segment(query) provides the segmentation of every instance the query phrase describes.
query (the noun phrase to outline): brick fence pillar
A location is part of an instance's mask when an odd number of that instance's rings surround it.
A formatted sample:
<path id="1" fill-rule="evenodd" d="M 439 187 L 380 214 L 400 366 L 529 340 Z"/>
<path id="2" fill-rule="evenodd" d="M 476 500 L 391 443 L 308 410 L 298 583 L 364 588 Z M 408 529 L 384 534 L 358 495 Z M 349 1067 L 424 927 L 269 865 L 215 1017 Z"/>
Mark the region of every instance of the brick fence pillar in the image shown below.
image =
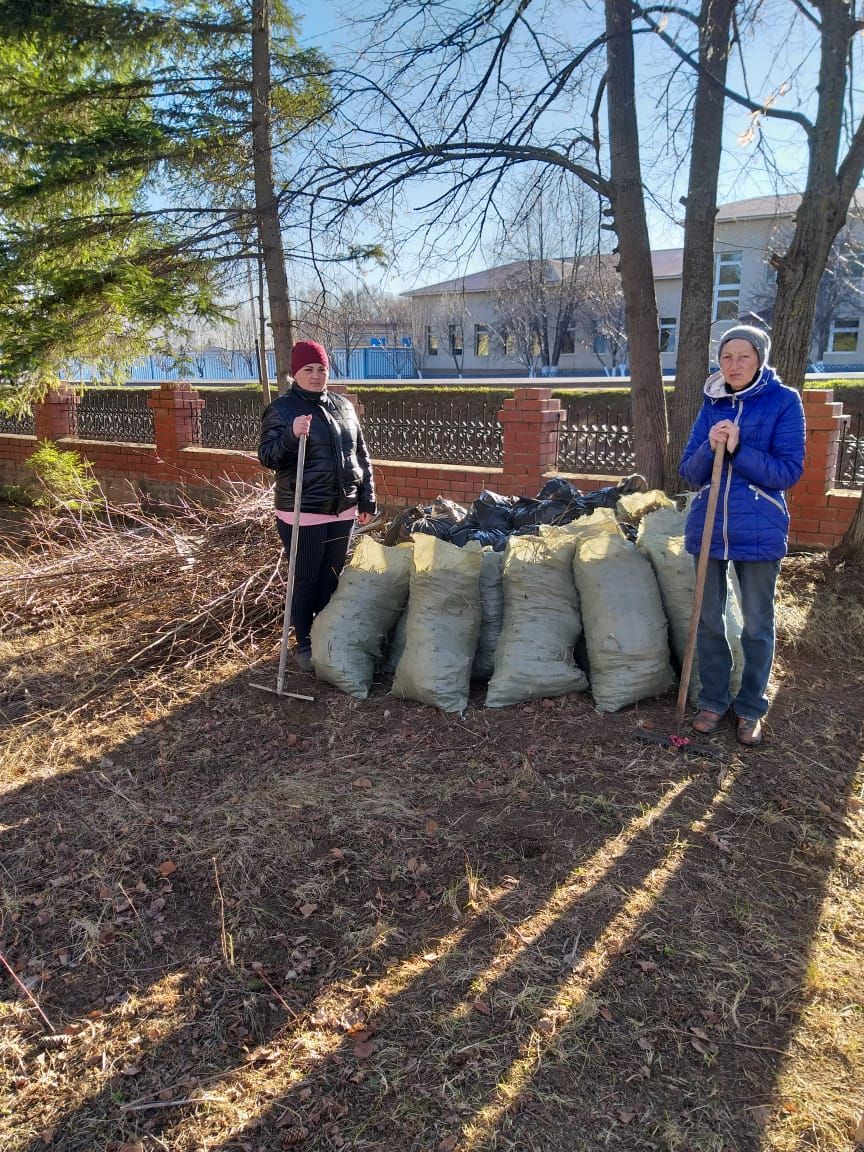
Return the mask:
<path id="1" fill-rule="evenodd" d="M 564 419 L 565 413 L 558 399 L 553 399 L 549 388 L 515 388 L 513 397 L 505 400 L 498 417 L 503 429 L 502 480 L 502 494 L 533 496 L 542 487 L 547 473 L 555 469 L 557 462 L 560 422 Z"/>
<path id="2" fill-rule="evenodd" d="M 79 396 L 71 390 L 63 388 L 50 392 L 40 401 L 32 405 L 34 420 L 36 440 L 50 440 L 55 441 L 65 437 L 74 437 L 77 433 L 77 412 Z"/>
<path id="3" fill-rule="evenodd" d="M 185 383 L 163 382 L 158 389 L 151 392 L 147 402 L 153 414 L 155 437 L 157 452 L 161 458 L 176 459 L 183 448 L 201 444 L 200 415 L 205 402 L 196 389 Z"/>
<path id="4" fill-rule="evenodd" d="M 328 382 L 327 388 L 330 392 L 344 396 L 351 402 L 354 407 L 357 414 L 358 418 L 362 418 L 365 411 L 365 407 L 359 400 L 357 394 L 350 392 L 348 386 L 343 384 Z"/>
<path id="5" fill-rule="evenodd" d="M 790 537 L 793 542 L 816 546 L 832 546 L 836 541 L 839 525 L 832 522 L 840 519 L 840 513 L 829 506 L 828 492 L 834 487 L 842 429 L 845 419 L 841 404 L 833 401 L 833 392 L 829 390 L 805 389 L 803 395 L 807 431 L 805 465 L 801 479 L 787 494 L 791 520 Z"/>

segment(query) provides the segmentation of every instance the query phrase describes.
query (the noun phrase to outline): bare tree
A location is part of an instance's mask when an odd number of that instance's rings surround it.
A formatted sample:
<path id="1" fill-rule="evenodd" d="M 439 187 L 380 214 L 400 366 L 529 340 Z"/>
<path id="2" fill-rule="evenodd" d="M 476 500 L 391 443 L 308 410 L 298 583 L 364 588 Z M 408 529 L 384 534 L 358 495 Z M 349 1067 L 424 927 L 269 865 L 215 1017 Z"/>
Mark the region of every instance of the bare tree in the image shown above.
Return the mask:
<path id="1" fill-rule="evenodd" d="M 643 196 L 636 107 L 632 12 L 629 0 L 606 0 L 607 103 L 610 145 L 610 175 L 607 187 L 611 205 L 610 213 L 619 243 L 617 248 L 629 338 L 631 382 L 631 408 L 637 469 L 645 475 L 650 487 L 662 487 L 667 439 L 667 419 L 659 350 L 659 326 L 648 230 Z"/>
<path id="2" fill-rule="evenodd" d="M 440 341 L 444 346 L 447 354 L 452 361 L 458 378 L 463 378 L 466 336 L 469 328 L 470 313 L 463 290 L 455 289 L 439 297 L 437 312 L 437 325 Z"/>
<path id="3" fill-rule="evenodd" d="M 408 304 L 410 311 L 410 329 L 415 370 L 421 379 L 425 374 L 427 365 L 431 365 L 433 369 L 439 364 L 439 358 L 442 354 L 442 339 L 439 312 L 434 296 L 422 293 L 418 293 L 410 297 Z"/>
<path id="4" fill-rule="evenodd" d="M 730 31 L 737 0 L 702 0 L 698 21 L 698 45 L 696 63 L 696 85 L 693 107 L 688 186 L 685 202 L 684 241 L 678 349 L 676 358 L 675 389 L 669 412 L 669 437 L 666 455 L 665 487 L 670 493 L 681 489 L 678 465 L 692 425 L 702 401 L 702 388 L 708 367 L 714 276 L 714 229 L 717 210 L 718 177 L 722 151 L 724 92 L 730 44 Z M 652 16 L 643 14 L 650 24 L 657 27 Z"/>
<path id="5" fill-rule="evenodd" d="M 619 274 L 608 258 L 598 257 L 584 265 L 581 272 L 577 330 L 577 336 L 581 344 L 596 356 L 601 366 L 607 371 L 626 366 L 628 355 L 628 339 L 624 301 Z"/>
<path id="6" fill-rule="evenodd" d="M 569 26 L 585 31 L 580 44 L 569 45 L 550 32 L 549 20 L 555 21 L 554 3 L 542 0 L 517 0 L 444 9 L 421 0 L 392 0 L 375 23 L 387 32 L 376 75 L 374 53 L 367 47 L 362 74 L 353 74 L 352 114 L 341 135 L 342 155 L 315 185 L 318 204 L 336 201 L 334 214 L 373 203 L 397 207 L 400 191 L 408 181 L 437 179 L 429 195 L 424 225 L 448 237 L 455 223 L 465 244 L 477 243 L 512 170 L 528 163 L 585 183 L 611 210 L 610 223 L 617 233 L 630 338 L 637 465 L 654 485 L 661 483 L 666 440 L 665 400 L 660 369 L 659 334 L 641 182 L 636 124 L 632 15 L 629 0 L 606 0 L 604 25 L 593 19 Z M 606 154 L 600 124 L 605 99 L 610 142 L 608 175 L 603 170 Z"/>
<path id="7" fill-rule="evenodd" d="M 864 309 L 864 232 L 858 217 L 857 226 L 851 222 L 844 227 L 832 246 L 825 271 L 818 286 L 809 354 L 813 360 L 821 361 L 827 352 L 845 350 L 830 348 L 835 322 L 858 316 Z M 747 301 L 747 316 L 769 329 L 773 329 L 776 295 L 776 274 L 770 264 L 768 268 L 772 282 L 766 282 L 761 290 L 753 294 Z M 783 224 L 776 229 L 771 240 L 771 248 L 777 250 L 788 246 L 793 230 L 791 225 Z M 852 345 L 857 344 L 857 338 L 853 338 Z"/>
<path id="8" fill-rule="evenodd" d="M 541 170 L 533 173 L 515 189 L 516 206 L 500 230 L 493 252 L 496 264 L 493 295 L 496 315 L 495 334 L 506 355 L 512 355 L 533 373 L 538 368 L 557 368 L 562 353 L 573 352 L 576 315 L 580 302 L 580 275 L 587 254 L 596 243 L 599 226 L 599 204 L 582 185 L 574 186 Z"/>
<path id="9" fill-rule="evenodd" d="M 273 334 L 278 390 L 282 394 L 289 386 L 291 353 L 293 342 L 293 324 L 273 160 L 270 36 L 270 0 L 252 0 L 252 117 L 253 167 L 256 217 L 260 248 L 266 273 L 271 327 Z"/>
<path id="10" fill-rule="evenodd" d="M 352 353 L 368 342 L 371 326 L 377 315 L 375 298 L 365 285 L 349 287 L 336 285 L 330 290 L 324 289 L 314 295 L 310 293 L 306 298 L 304 324 L 304 331 L 323 344 L 334 362 L 339 363 L 336 353 L 344 352 L 346 360 L 346 371 L 350 371 L 350 362 Z"/>

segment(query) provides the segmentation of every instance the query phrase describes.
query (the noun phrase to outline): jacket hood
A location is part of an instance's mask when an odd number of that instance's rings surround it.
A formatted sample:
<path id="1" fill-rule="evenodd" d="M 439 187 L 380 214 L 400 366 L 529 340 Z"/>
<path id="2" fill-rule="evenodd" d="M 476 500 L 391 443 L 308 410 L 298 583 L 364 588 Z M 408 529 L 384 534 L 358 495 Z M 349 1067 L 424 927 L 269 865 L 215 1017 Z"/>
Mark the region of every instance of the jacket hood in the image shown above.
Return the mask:
<path id="1" fill-rule="evenodd" d="M 759 393 L 772 384 L 777 382 L 777 378 L 771 366 L 765 365 L 755 380 L 746 388 L 734 393 L 727 392 L 722 372 L 718 371 L 709 376 L 706 381 L 703 390 L 706 397 L 713 401 L 729 398 L 733 396 L 739 399 L 749 398 Z"/>

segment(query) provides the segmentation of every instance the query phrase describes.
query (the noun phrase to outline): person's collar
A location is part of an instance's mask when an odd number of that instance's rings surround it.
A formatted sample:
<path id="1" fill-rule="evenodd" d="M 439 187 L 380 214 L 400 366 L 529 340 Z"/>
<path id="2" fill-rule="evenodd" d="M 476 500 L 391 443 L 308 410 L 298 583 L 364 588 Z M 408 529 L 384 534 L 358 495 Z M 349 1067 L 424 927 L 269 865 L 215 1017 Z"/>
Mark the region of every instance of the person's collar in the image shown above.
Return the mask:
<path id="1" fill-rule="evenodd" d="M 326 388 L 319 392 L 304 389 L 295 381 L 292 386 L 292 390 L 302 398 L 313 403 L 320 404 L 328 394 Z"/>
<path id="2" fill-rule="evenodd" d="M 721 371 L 714 372 L 706 381 L 704 388 L 704 394 L 711 400 L 717 400 L 729 397 L 734 397 L 740 400 L 752 396 L 761 390 L 773 377 L 772 369 L 768 365 L 764 365 L 747 387 L 736 392 L 728 387 Z"/>

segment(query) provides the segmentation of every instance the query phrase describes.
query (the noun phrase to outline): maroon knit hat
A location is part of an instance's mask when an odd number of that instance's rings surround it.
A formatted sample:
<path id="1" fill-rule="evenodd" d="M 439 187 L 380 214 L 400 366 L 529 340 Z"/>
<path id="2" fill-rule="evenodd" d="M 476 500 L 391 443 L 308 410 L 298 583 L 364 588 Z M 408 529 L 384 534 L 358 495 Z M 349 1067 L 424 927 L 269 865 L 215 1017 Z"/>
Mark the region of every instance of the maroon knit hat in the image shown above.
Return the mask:
<path id="1" fill-rule="evenodd" d="M 293 345 L 291 356 L 291 373 L 295 378 L 298 371 L 305 366 L 312 364 L 321 364 L 329 370 L 329 360 L 326 351 L 322 345 L 314 341 L 308 340 L 300 340 Z"/>

